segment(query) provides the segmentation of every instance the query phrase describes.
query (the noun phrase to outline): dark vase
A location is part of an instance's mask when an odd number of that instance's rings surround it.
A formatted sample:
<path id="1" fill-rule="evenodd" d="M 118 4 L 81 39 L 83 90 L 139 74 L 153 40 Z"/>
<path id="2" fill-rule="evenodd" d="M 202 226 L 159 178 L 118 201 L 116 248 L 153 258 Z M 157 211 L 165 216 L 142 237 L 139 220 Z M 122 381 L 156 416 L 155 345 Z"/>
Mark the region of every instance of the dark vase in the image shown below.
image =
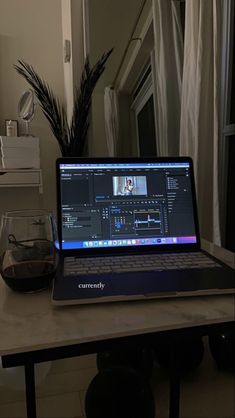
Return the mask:
<path id="1" fill-rule="evenodd" d="M 90 384 L 87 391 L 85 399 L 85 412 L 87 418 L 155 418 L 155 410 L 154 399 L 150 387 L 147 383 L 135 370 L 121 367 L 112 368 L 103 370 L 96 375 Z"/>
<path id="2" fill-rule="evenodd" d="M 219 369 L 229 370 L 235 372 L 235 332 L 227 332 L 219 335 L 209 336 L 209 345 L 211 354 L 217 365 Z"/>

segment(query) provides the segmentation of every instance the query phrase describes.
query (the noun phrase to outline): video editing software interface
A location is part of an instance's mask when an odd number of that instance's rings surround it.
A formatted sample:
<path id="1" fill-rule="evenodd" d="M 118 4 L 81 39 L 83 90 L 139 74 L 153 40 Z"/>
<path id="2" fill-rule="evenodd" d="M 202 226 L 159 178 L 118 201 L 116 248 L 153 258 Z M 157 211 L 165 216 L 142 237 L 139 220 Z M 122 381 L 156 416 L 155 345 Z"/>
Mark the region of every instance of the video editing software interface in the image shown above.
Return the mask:
<path id="1" fill-rule="evenodd" d="M 128 164 L 124 163 L 86 164 L 60 164 L 60 176 L 62 216 L 62 249 L 82 249 L 98 247 L 136 246 L 174 244 L 183 244 L 196 243 L 196 236 L 193 209 L 189 162 L 180 163 L 134 163 Z"/>

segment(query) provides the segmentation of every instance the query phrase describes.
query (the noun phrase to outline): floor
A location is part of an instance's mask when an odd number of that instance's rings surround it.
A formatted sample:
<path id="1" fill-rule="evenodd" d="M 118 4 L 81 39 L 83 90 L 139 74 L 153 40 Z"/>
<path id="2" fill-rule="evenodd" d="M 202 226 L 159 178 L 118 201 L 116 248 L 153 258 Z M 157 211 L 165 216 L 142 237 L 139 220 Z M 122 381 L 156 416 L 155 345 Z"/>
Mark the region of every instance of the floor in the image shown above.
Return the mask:
<path id="1" fill-rule="evenodd" d="M 235 418 L 235 374 L 229 372 L 219 371 L 214 362 L 209 352 L 207 344 L 205 344 L 205 352 L 203 361 L 198 369 L 186 377 L 183 378 L 181 388 L 181 418 Z M 168 418 L 168 379 L 167 375 L 162 369 L 156 368 L 154 374 L 152 381 L 152 386 L 155 394 L 156 406 L 156 418 Z"/>
<path id="2" fill-rule="evenodd" d="M 38 387 L 37 392 L 38 417 L 43 418 L 85 418 L 84 407 L 84 399 L 87 387 L 96 373 L 95 355 L 90 355 L 79 358 L 56 361 L 52 363 L 50 371 L 43 384 Z M 204 358 L 201 365 L 197 370 L 186 377 L 182 380 L 181 403 L 181 418 L 235 418 L 235 375 L 231 373 L 219 371 L 215 365 L 206 344 L 206 348 Z M 25 418 L 24 392 L 4 387 L 0 379 L 0 412 L 0 418 Z M 156 365 L 151 382 L 152 388 L 154 392 L 156 403 L 156 418 L 168 418 L 168 377 L 166 372 Z"/>

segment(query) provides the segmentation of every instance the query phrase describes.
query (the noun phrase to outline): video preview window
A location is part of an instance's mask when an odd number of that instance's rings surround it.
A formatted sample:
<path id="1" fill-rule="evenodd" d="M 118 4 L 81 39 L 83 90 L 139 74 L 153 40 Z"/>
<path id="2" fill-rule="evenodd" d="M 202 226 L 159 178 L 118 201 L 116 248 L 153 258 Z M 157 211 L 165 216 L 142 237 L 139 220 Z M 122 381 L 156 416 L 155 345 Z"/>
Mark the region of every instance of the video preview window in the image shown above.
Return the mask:
<path id="1" fill-rule="evenodd" d="M 113 195 L 116 196 L 147 196 L 147 185 L 146 176 L 120 176 L 116 177 L 117 176 L 113 177 Z"/>

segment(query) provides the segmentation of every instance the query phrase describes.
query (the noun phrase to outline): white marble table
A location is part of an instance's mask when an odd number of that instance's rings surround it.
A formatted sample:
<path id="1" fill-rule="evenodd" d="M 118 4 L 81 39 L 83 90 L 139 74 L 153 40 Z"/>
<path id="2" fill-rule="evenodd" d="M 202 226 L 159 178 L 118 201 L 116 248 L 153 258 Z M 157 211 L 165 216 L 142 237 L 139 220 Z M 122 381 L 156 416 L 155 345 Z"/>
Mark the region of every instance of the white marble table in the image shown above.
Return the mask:
<path id="1" fill-rule="evenodd" d="M 7 288 L 0 275 L 0 356 L 31 351 L 101 340 L 111 338 L 126 337 L 126 336 L 206 325 L 217 323 L 234 321 L 235 309 L 234 296 L 217 296 L 181 298 L 129 302 L 67 307 L 54 307 L 50 302 L 50 290 L 33 294 L 18 294 Z M 235 254 L 215 246 L 207 241 L 203 240 L 202 245 L 207 251 L 216 256 L 235 269 Z"/>
<path id="2" fill-rule="evenodd" d="M 206 334 L 211 327 L 229 325 L 234 326 L 235 316 L 235 300 L 233 295 L 200 297 L 142 301 L 59 308 L 53 307 L 50 302 L 50 291 L 30 295 L 18 294 L 9 290 L 1 280 L 0 282 L 0 353 L 3 363 L 6 361 L 5 366 L 25 365 L 27 411 L 30 418 L 36 417 L 36 404 L 34 378 L 34 363 L 70 356 L 79 355 L 91 352 L 96 352 L 100 347 L 107 348 L 105 342 L 110 340 L 119 343 L 119 339 L 129 339 L 135 336 L 142 337 L 146 335 L 182 331 L 186 333 L 193 330 L 202 330 L 202 335 Z M 179 395 L 172 394 L 171 398 L 177 400 L 173 402 L 172 411 L 170 417 L 178 417 L 178 411 Z M 174 381 L 173 392 L 180 393 Z M 84 347 L 88 344 L 85 350 L 80 351 L 80 347 Z M 101 341 L 101 346 L 97 345 Z"/>
<path id="3" fill-rule="evenodd" d="M 0 356 L 75 344 L 80 344 L 89 342 L 134 335 L 200 326 L 235 321 L 235 307 L 234 296 L 230 295 L 218 296 L 178 298 L 169 299 L 128 302 L 66 307 L 54 307 L 50 302 L 50 290 L 33 294 L 18 294 L 7 288 L 0 275 Z M 235 268 L 235 258 L 234 254 L 203 241 L 203 247 L 229 265 Z"/>
<path id="4" fill-rule="evenodd" d="M 143 339 L 149 336 L 181 332 L 186 335 L 199 330 L 202 335 L 206 335 L 210 329 L 233 327 L 235 323 L 235 295 L 207 296 L 141 301 L 65 307 L 53 307 L 50 301 L 50 290 L 33 294 L 18 294 L 7 288 L 1 278 L 0 280 L 0 354 L 5 367 L 20 365 L 25 365 L 27 409 L 29 418 L 36 418 L 36 407 L 34 377 L 34 364 L 43 361 L 95 352 L 102 347 L 107 348 L 106 343 L 120 344 L 124 341 L 129 341 L 139 337 Z M 224 261 L 226 255 L 222 253 Z M 179 415 L 172 413 L 174 417 Z"/>
<path id="5" fill-rule="evenodd" d="M 0 355 L 23 353 L 31 351 L 82 343 L 93 342 L 112 338 L 125 337 L 133 335 L 141 335 L 156 332 L 208 325 L 217 323 L 231 322 L 235 320 L 235 303 L 233 295 L 181 298 L 115 303 L 66 307 L 53 307 L 50 302 L 50 291 L 33 294 L 18 294 L 9 290 L 1 279 L 0 284 Z"/>

